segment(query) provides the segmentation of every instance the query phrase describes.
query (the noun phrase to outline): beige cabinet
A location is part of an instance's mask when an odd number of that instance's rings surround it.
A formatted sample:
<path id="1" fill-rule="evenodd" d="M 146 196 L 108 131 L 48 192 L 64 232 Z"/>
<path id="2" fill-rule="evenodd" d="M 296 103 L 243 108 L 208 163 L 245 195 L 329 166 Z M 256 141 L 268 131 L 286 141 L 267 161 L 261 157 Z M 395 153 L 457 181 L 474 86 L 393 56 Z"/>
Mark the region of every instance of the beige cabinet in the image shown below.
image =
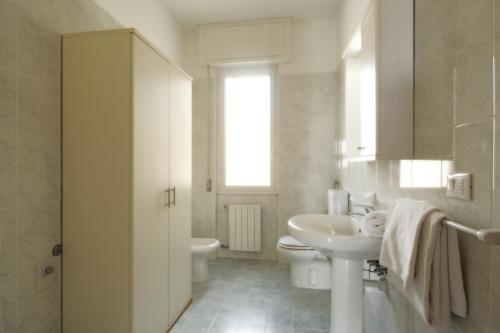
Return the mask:
<path id="1" fill-rule="evenodd" d="M 187 76 L 132 29 L 64 35 L 63 41 L 63 331 L 70 333 L 111 333 L 115 332 L 160 333 L 167 331 L 191 300 L 191 79 Z"/>
<path id="2" fill-rule="evenodd" d="M 191 299 L 191 213 L 192 147 L 191 142 L 192 138 L 191 119 L 192 84 L 183 74 L 171 67 L 169 78 L 169 117 L 170 126 L 169 133 L 169 178 L 176 181 L 171 181 L 171 205 L 169 211 L 169 217 L 170 229 L 176 232 L 170 232 L 168 241 L 169 249 L 169 317 L 172 322 L 186 306 L 186 300 Z"/>
<path id="3" fill-rule="evenodd" d="M 413 70 L 414 58 L 413 35 L 413 0 L 373 0 L 364 18 L 344 54 L 345 72 L 345 117 L 346 127 L 344 153 L 346 158 L 350 160 L 393 159 L 414 158 L 413 127 Z"/>

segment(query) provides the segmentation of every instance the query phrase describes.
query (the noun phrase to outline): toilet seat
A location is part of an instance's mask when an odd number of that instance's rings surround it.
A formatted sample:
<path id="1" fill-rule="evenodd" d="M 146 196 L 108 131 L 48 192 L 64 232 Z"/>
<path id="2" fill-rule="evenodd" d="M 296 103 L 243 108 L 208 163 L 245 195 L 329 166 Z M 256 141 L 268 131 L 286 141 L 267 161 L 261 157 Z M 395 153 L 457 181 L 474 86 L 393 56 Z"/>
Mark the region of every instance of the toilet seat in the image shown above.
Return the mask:
<path id="1" fill-rule="evenodd" d="M 304 244 L 298 241 L 294 238 L 291 236 L 285 236 L 280 238 L 278 244 L 280 248 L 285 249 L 300 251 L 315 251 L 317 250 Z"/>

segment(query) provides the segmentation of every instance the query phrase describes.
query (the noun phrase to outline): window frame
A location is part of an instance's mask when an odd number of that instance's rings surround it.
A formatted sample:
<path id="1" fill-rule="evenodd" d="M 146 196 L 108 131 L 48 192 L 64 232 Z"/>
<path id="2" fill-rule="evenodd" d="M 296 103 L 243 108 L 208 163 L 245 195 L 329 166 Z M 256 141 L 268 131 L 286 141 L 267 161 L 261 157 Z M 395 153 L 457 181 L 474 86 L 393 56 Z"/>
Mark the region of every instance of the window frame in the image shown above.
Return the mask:
<path id="1" fill-rule="evenodd" d="M 278 157 L 278 102 L 277 65 L 255 65 L 253 66 L 241 66 L 221 67 L 216 70 L 216 143 L 217 161 L 216 165 L 217 175 L 217 193 L 226 194 L 277 194 L 278 187 L 277 183 Z M 263 74 L 269 75 L 271 91 L 270 98 L 270 127 L 271 133 L 270 138 L 271 142 L 270 175 L 270 186 L 226 186 L 226 171 L 225 173 L 226 161 L 225 121 L 225 78 L 229 77 L 258 75 Z"/>

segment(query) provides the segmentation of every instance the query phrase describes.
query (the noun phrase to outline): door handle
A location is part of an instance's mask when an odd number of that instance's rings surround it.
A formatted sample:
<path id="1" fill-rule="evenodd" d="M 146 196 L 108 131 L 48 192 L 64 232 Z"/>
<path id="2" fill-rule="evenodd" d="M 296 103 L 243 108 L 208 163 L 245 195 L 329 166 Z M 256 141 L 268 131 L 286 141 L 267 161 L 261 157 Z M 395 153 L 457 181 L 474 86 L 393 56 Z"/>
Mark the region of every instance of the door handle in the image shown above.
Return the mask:
<path id="1" fill-rule="evenodd" d="M 176 204 L 176 189 L 174 186 L 171 190 L 173 193 L 173 199 L 171 203 L 170 202 L 170 206 L 175 206 Z"/>
<path id="2" fill-rule="evenodd" d="M 166 201 L 165 206 L 170 207 L 170 189 L 171 188 L 165 190 L 165 192 L 166 200 L 164 201 Z"/>

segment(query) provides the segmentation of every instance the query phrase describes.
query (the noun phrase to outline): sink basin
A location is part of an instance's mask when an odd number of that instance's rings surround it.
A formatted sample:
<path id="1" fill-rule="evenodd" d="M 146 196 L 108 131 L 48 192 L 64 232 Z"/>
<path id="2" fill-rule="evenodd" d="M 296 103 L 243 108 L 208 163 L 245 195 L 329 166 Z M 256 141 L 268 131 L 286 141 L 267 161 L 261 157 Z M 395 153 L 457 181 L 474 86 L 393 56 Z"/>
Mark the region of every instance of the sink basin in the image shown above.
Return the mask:
<path id="1" fill-rule="evenodd" d="M 288 223 L 288 228 L 291 235 L 301 242 L 324 252 L 334 252 L 330 255 L 337 257 L 357 259 L 378 258 L 381 246 L 381 239 L 372 237 L 368 237 L 361 234 L 358 222 L 353 219 L 349 216 L 339 215 L 341 216 L 318 214 L 306 214 L 296 216 L 291 218 Z"/>
<path id="2" fill-rule="evenodd" d="M 332 295 L 331 316 L 331 322 L 330 333 L 362 333 L 363 311 L 363 259 L 377 259 L 379 255 L 381 246 L 381 239 L 362 235 L 358 222 L 350 217 L 341 215 L 304 214 L 293 217 L 288 221 L 288 228 L 291 235 L 301 242 L 319 250 L 332 257 L 331 288 Z"/>

